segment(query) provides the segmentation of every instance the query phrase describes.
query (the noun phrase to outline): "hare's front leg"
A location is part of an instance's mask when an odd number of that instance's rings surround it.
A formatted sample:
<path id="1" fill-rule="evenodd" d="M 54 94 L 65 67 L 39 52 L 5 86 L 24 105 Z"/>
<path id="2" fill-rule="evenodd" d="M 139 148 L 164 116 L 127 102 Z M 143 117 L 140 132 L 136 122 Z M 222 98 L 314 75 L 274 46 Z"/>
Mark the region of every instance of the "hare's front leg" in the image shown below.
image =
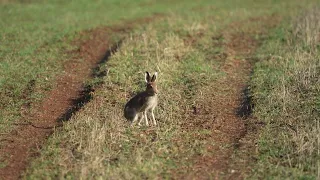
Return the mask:
<path id="1" fill-rule="evenodd" d="M 147 110 L 145 110 L 144 113 L 145 121 L 147 126 L 149 126 L 147 115 Z"/>
<path id="2" fill-rule="evenodd" d="M 154 114 L 154 109 L 156 108 L 152 108 L 151 111 L 153 122 L 155 126 L 157 125 Z"/>

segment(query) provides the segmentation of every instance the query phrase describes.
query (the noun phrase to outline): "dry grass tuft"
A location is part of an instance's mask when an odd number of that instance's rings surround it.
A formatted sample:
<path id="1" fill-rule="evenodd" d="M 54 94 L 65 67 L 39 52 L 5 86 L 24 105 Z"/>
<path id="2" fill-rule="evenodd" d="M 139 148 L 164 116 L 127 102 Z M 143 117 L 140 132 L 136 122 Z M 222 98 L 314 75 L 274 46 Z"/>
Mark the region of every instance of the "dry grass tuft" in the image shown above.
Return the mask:
<path id="1" fill-rule="evenodd" d="M 297 18 L 296 22 L 294 22 L 293 29 L 293 38 L 289 39 L 294 43 L 294 42 L 298 44 L 306 46 L 312 50 L 316 50 L 317 46 L 319 45 L 320 39 L 320 33 L 319 35 L 320 29 L 320 9 L 319 7 L 315 7 L 304 13 L 304 14 Z M 300 41 L 304 42 L 302 44 L 298 41 Z"/>

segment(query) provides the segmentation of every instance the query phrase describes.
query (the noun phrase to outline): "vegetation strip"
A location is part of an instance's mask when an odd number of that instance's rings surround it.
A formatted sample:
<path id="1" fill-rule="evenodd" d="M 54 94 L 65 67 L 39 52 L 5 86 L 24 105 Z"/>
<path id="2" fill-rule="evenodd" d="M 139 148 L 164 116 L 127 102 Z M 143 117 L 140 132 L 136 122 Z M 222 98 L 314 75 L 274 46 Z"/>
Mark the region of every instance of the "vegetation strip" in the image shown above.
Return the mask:
<path id="1" fill-rule="evenodd" d="M 90 38 L 80 43 L 78 52 L 74 52 L 73 59 L 68 61 L 64 66 L 65 70 L 63 74 L 57 78 L 56 87 L 49 92 L 43 102 L 36 106 L 28 118 L 30 123 L 23 123 L 9 134 L 3 138 L 2 147 L 0 150 L 5 167 L 0 169 L 0 177 L 6 179 L 14 179 L 18 178 L 26 167 L 30 158 L 37 156 L 39 150 L 46 139 L 54 130 L 56 126 L 60 126 L 62 121 L 68 120 L 72 114 L 87 102 L 90 95 L 90 89 L 84 86 L 85 81 L 92 75 L 92 71 L 100 63 L 107 61 L 112 52 L 118 47 L 119 43 L 112 44 L 112 38 L 117 37 L 118 39 L 137 25 L 149 22 L 160 16 L 156 15 L 152 17 L 148 17 L 126 22 L 122 25 L 111 27 L 95 29 L 84 33 L 84 36 L 90 34 Z"/>
<path id="2" fill-rule="evenodd" d="M 257 142 L 257 160 L 251 179 L 260 179 L 266 177 L 271 177 L 274 179 L 320 179 L 320 155 L 319 151 L 320 147 L 320 100 L 320 52 L 319 46 L 320 38 L 319 34 L 320 30 L 320 11 L 319 4 L 316 6 L 309 7 L 291 20 L 276 29 L 270 34 L 269 39 L 261 48 L 258 52 L 258 56 L 264 60 L 256 63 L 250 84 L 252 88 L 253 98 L 255 105 L 254 115 L 265 125 L 262 129 Z"/>
<path id="3" fill-rule="evenodd" d="M 178 172 L 178 179 L 184 177 L 206 179 L 207 177 L 241 179 L 245 177 L 252 162 L 249 157 L 242 157 L 243 164 L 236 166 L 232 162 L 232 156 L 242 145 L 241 140 L 250 132 L 254 125 L 246 123 L 250 120 L 244 118 L 252 118 L 248 112 L 241 112 L 237 111 L 240 106 L 250 106 L 251 104 L 243 105 L 241 101 L 241 94 L 243 89 L 247 86 L 253 63 L 251 59 L 257 49 L 270 29 L 275 27 L 280 22 L 280 18 L 276 15 L 255 17 L 243 21 L 231 23 L 221 34 L 211 38 L 218 40 L 212 46 L 222 46 L 224 50 L 215 56 L 222 62 L 220 67 L 221 71 L 225 72 L 225 76 L 203 86 L 198 90 L 203 93 L 194 96 L 192 100 L 194 102 L 193 111 L 187 111 L 183 113 L 186 115 L 183 125 L 186 130 L 194 132 L 196 139 L 204 139 L 208 142 L 215 142 L 209 143 L 203 147 L 203 151 L 206 151 L 205 155 L 196 155 L 190 159 L 194 165 L 189 167 L 188 170 L 182 169 L 180 175 Z M 246 148 L 247 154 L 253 154 L 255 149 Z M 209 131 L 206 133 L 197 133 L 204 130 Z"/>

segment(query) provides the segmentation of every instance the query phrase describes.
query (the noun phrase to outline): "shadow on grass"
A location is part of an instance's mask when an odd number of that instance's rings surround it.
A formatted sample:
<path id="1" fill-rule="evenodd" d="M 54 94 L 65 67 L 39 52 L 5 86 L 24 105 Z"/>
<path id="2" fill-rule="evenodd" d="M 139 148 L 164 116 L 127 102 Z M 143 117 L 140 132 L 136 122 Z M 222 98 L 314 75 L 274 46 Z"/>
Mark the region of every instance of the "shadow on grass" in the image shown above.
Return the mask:
<path id="1" fill-rule="evenodd" d="M 95 88 L 94 86 L 101 85 L 103 81 L 99 81 L 99 82 L 93 85 L 85 85 L 79 94 L 79 97 L 73 100 L 72 101 L 72 107 L 68 109 L 65 113 L 58 118 L 58 123 L 64 122 L 70 120 L 70 119 L 74 113 L 78 111 L 89 102 L 92 98 L 92 92 L 94 92 Z M 101 78 L 107 76 L 108 72 L 107 70 L 101 71 L 100 70 L 100 65 L 101 65 L 108 61 L 112 54 L 116 52 L 121 45 L 123 40 L 119 41 L 113 45 L 111 47 L 104 55 L 101 59 L 96 65 L 96 67 L 92 69 L 91 74 L 91 78 Z"/>
<path id="2" fill-rule="evenodd" d="M 250 93 L 250 88 L 247 84 L 247 86 L 243 88 L 241 95 L 240 102 L 240 104 L 236 111 L 237 116 L 241 117 L 242 118 L 247 119 L 251 115 L 253 111 L 254 105 L 252 102 L 252 97 Z"/>

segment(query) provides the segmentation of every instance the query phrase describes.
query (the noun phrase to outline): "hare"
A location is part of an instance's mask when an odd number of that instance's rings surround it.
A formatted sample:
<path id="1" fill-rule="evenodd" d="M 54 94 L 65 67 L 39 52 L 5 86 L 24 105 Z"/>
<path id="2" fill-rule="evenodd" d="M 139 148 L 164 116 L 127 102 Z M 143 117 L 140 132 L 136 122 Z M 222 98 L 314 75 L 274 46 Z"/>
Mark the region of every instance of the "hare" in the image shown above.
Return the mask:
<path id="1" fill-rule="evenodd" d="M 151 77 L 148 71 L 145 73 L 146 89 L 146 90 L 142 92 L 139 93 L 129 100 L 125 106 L 124 111 L 124 115 L 126 119 L 132 122 L 132 124 L 137 120 L 140 115 L 140 119 L 138 125 L 141 125 L 143 118 L 145 118 L 145 122 L 148 127 L 149 125 L 147 115 L 147 111 L 151 110 L 151 112 L 153 123 L 155 126 L 157 124 L 154 115 L 154 110 L 158 103 L 158 99 L 157 94 L 158 92 L 156 82 L 157 76 L 157 72 Z"/>

